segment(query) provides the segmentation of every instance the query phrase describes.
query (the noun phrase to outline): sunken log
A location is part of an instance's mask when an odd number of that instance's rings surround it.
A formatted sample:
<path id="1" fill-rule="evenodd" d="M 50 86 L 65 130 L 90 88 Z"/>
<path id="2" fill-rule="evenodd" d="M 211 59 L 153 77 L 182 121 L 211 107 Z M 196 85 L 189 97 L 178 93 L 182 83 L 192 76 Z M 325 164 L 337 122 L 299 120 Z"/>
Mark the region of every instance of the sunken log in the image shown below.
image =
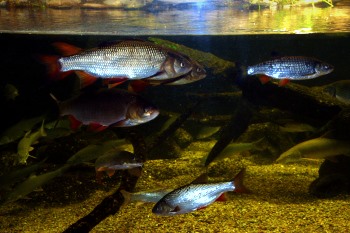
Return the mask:
<path id="1" fill-rule="evenodd" d="M 236 110 L 228 124 L 226 126 L 222 127 L 219 133 L 220 135 L 218 140 L 212 149 L 209 153 L 205 162 L 205 166 L 208 166 L 221 152 L 230 142 L 236 140 L 239 136 L 245 132 L 248 127 L 253 116 L 254 110 L 250 104 L 246 101 L 243 98 L 240 103 L 237 105 Z"/>

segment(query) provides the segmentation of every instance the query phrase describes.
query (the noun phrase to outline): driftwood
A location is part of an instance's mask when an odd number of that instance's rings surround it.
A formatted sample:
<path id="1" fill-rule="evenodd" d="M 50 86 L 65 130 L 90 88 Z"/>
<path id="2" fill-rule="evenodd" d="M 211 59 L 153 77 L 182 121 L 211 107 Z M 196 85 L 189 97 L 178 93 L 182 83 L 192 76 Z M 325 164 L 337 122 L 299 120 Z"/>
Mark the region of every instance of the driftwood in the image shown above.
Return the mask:
<path id="1" fill-rule="evenodd" d="M 240 104 L 237 105 L 236 110 L 229 123 L 225 126 L 221 128 L 220 132 L 220 136 L 218 140 L 210 152 L 205 162 L 205 166 L 209 165 L 220 153 L 232 140 L 236 140 L 241 134 L 245 132 L 249 125 L 251 119 L 253 115 L 253 109 L 248 102 L 242 99 Z"/>

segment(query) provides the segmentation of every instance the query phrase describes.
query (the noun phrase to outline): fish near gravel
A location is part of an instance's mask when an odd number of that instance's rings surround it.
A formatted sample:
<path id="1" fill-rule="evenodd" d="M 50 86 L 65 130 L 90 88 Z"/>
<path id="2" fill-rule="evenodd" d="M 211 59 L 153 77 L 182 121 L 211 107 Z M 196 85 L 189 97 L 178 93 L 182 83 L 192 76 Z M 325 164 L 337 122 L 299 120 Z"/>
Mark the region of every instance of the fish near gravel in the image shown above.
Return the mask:
<path id="1" fill-rule="evenodd" d="M 261 82 L 264 83 L 268 82 L 270 78 L 282 80 L 278 83 L 282 86 L 286 84 L 291 80 L 303 80 L 317 78 L 317 77 L 331 73 L 334 69 L 332 65 L 314 58 L 299 56 L 285 56 L 270 60 L 254 65 L 247 67 L 247 75 L 264 75 L 260 77 Z"/>
<path id="2" fill-rule="evenodd" d="M 42 56 L 40 60 L 47 65 L 50 76 L 54 79 L 61 79 L 68 75 L 70 71 L 74 71 L 81 79 L 81 86 L 84 87 L 89 85 L 96 81 L 97 78 L 101 78 L 107 81 L 110 86 L 115 86 L 127 80 L 137 80 L 151 77 L 160 80 L 171 79 L 188 73 L 192 68 L 191 62 L 184 56 L 181 53 L 164 48 L 148 41 L 138 40 L 124 40 L 104 44 L 96 48 L 84 50 L 65 43 L 54 43 L 55 47 L 64 55 L 63 57 L 51 56 Z"/>
<path id="3" fill-rule="evenodd" d="M 225 182 L 211 183 L 197 183 L 197 181 L 193 182 L 189 184 L 176 189 L 166 195 L 156 203 L 152 210 L 154 214 L 165 216 L 170 216 L 188 213 L 196 210 L 204 208 L 209 205 L 216 201 L 225 200 L 224 193 L 230 191 L 238 192 L 243 193 L 248 193 L 249 191 L 243 184 L 243 177 L 245 173 L 245 169 L 242 169 L 235 177 L 232 181 Z"/>
<path id="4" fill-rule="evenodd" d="M 96 91 L 85 92 L 78 96 L 62 102 L 57 101 L 58 103 L 60 115 L 62 116 L 69 115 L 71 122 L 71 126 L 73 130 L 78 129 L 81 124 L 88 125 L 91 130 L 98 132 L 110 126 L 115 127 L 127 127 L 134 126 L 145 123 L 152 120 L 158 116 L 159 112 L 158 108 L 143 98 L 136 94 L 123 90 L 115 88 L 103 88 Z"/>

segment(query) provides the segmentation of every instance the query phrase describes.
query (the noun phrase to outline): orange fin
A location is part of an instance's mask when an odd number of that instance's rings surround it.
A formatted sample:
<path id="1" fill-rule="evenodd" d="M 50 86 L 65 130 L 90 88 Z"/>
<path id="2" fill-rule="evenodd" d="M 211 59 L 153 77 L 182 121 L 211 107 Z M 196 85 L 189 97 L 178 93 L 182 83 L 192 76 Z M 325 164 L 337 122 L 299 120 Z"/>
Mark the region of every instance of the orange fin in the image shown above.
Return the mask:
<path id="1" fill-rule="evenodd" d="M 265 84 L 269 82 L 271 78 L 265 75 L 263 75 L 259 77 L 261 83 L 264 84 Z"/>
<path id="2" fill-rule="evenodd" d="M 81 48 L 62 42 L 56 42 L 52 45 L 64 56 L 71 56 L 79 53 L 83 50 Z"/>
<path id="3" fill-rule="evenodd" d="M 104 126 L 98 123 L 90 123 L 88 129 L 89 131 L 96 132 L 100 132 L 106 129 L 108 126 Z"/>
<path id="4" fill-rule="evenodd" d="M 88 86 L 94 83 L 97 79 L 97 78 L 85 72 L 81 71 L 75 71 L 76 75 L 77 74 L 80 79 L 80 87 L 83 88 Z"/>
<path id="5" fill-rule="evenodd" d="M 284 86 L 290 82 L 290 80 L 288 79 L 284 79 L 280 80 L 278 85 L 280 86 Z"/>
<path id="6" fill-rule="evenodd" d="M 117 86 L 125 82 L 126 80 L 127 82 L 127 78 L 121 77 L 122 78 L 117 77 L 119 78 L 113 78 L 105 79 L 104 82 L 108 87 L 108 88 L 112 88 Z"/>
<path id="7" fill-rule="evenodd" d="M 74 117 L 75 116 L 69 115 L 69 119 L 71 128 L 74 132 L 75 131 L 82 125 L 82 122 L 81 122 Z"/>
<path id="8" fill-rule="evenodd" d="M 106 172 L 109 177 L 111 177 L 115 174 L 115 170 L 111 169 L 108 169 Z"/>
<path id="9" fill-rule="evenodd" d="M 147 82 L 142 80 L 133 80 L 135 81 L 131 81 L 128 86 L 128 91 L 135 92 L 141 92 L 143 91 L 148 87 L 146 86 L 150 86 L 151 85 Z"/>
<path id="10" fill-rule="evenodd" d="M 102 182 L 103 172 L 99 171 L 96 171 L 96 177 L 97 183 L 102 184 Z"/>
<path id="11" fill-rule="evenodd" d="M 238 193 L 250 193 L 251 191 L 244 186 L 243 181 L 244 176 L 245 172 L 245 168 L 243 168 L 235 177 L 233 180 L 233 182 L 235 189 L 234 191 Z"/>
<path id="12" fill-rule="evenodd" d="M 227 197 L 225 193 L 223 193 L 214 201 L 227 201 Z"/>

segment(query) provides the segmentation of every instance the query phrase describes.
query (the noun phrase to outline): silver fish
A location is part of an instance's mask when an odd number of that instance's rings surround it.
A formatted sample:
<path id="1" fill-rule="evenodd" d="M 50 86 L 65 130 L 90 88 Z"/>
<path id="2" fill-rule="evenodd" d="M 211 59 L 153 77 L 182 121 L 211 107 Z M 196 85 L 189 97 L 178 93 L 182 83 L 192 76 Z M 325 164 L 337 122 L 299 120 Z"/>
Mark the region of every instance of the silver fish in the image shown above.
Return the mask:
<path id="1" fill-rule="evenodd" d="M 329 64 L 314 58 L 299 56 L 288 56 L 269 60 L 252 66 L 248 66 L 247 71 L 248 75 L 265 75 L 277 79 L 286 79 L 299 80 L 310 79 L 325 75 L 333 71 L 334 67 Z"/>
<path id="2" fill-rule="evenodd" d="M 193 183 L 180 187 L 171 192 L 167 194 L 160 200 L 156 203 L 152 210 L 152 212 L 158 215 L 169 216 L 188 213 L 205 207 L 209 205 L 215 201 L 224 193 L 229 191 L 242 192 L 248 192 L 248 190 L 244 187 L 243 182 L 243 177 L 246 169 L 242 169 L 236 176 L 233 181 L 208 184 L 199 184 Z"/>
<path id="3" fill-rule="evenodd" d="M 59 58 L 57 62 L 51 58 L 43 57 L 42 61 L 49 65 L 49 71 L 53 77 L 59 78 L 60 72 L 74 71 L 83 72 L 93 77 L 108 79 L 118 78 L 135 80 L 153 77 L 161 80 L 178 77 L 187 73 L 192 69 L 192 64 L 187 58 L 180 53 L 159 46 L 147 41 L 135 40 L 127 40 L 106 44 L 96 48 L 80 51 L 82 50 L 64 43 L 56 43 L 55 46 L 67 56 Z"/>

